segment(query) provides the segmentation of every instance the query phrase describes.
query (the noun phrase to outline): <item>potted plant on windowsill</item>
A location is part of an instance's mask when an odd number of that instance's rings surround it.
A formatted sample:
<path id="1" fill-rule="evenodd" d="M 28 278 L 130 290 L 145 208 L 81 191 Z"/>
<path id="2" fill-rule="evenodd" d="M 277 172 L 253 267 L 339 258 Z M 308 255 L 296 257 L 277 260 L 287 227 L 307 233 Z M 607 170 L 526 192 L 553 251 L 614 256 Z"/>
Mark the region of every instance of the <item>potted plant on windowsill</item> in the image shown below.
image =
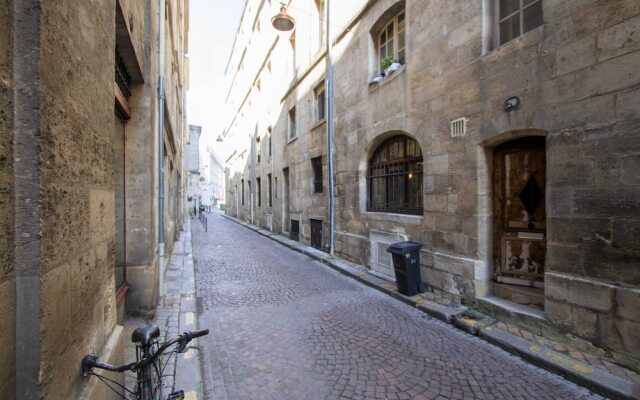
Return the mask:
<path id="1" fill-rule="evenodd" d="M 394 72 L 400 68 L 402 64 L 399 64 L 401 63 L 395 61 L 392 55 L 391 55 L 382 59 L 380 64 L 383 71 L 383 76 L 392 74 Z"/>

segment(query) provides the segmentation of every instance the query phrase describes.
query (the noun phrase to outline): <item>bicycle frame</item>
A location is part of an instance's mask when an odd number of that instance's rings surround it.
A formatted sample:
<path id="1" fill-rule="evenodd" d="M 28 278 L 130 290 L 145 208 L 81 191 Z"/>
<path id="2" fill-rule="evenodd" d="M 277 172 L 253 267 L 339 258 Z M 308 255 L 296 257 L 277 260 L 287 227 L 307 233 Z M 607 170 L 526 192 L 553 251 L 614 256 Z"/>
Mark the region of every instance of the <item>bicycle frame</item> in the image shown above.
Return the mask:
<path id="1" fill-rule="evenodd" d="M 155 395 L 157 390 L 158 398 L 161 399 L 162 391 L 162 380 L 161 371 L 156 364 L 159 362 L 159 358 L 137 369 L 136 368 L 137 380 L 137 398 L 140 400 L 154 400 L 156 399 Z M 157 342 L 155 341 L 146 346 L 136 345 L 136 358 L 138 362 L 150 358 L 154 353 L 152 350 L 152 346 L 157 346 Z M 153 378 L 152 364 L 158 377 L 154 385 Z"/>
<path id="2" fill-rule="evenodd" d="M 159 345 L 157 340 L 150 340 L 146 338 L 136 343 L 136 362 L 120 366 L 114 366 L 98 362 L 95 356 L 89 355 L 83 357 L 81 365 L 82 375 L 86 377 L 92 375 L 101 379 L 107 386 L 121 397 L 127 399 L 126 397 L 116 391 L 107 381 L 111 382 L 120 387 L 130 394 L 134 395 L 136 400 L 184 400 L 184 391 L 178 391 L 171 393 L 167 399 L 162 399 L 162 375 L 166 364 L 162 365 L 160 356 L 164 355 L 168 356 L 167 363 L 173 354 L 183 352 L 191 340 L 209 333 L 208 329 L 199 331 L 185 332 L 176 338 Z M 137 379 L 135 392 L 104 376 L 92 372 L 93 368 L 116 372 L 135 371 Z M 177 343 L 177 347 L 167 354 L 164 354 L 165 350 Z M 155 338 L 159 333 L 157 327 L 155 327 Z"/>

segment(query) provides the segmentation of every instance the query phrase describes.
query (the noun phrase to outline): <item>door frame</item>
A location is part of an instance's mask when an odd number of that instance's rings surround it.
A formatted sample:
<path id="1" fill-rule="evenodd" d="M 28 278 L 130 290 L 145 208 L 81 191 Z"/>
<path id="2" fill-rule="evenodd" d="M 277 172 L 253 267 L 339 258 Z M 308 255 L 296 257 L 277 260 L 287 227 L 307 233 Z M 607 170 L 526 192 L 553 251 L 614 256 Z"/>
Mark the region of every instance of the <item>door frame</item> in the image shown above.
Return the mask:
<path id="1" fill-rule="evenodd" d="M 549 131 L 532 128 L 507 131 L 493 135 L 489 138 L 479 143 L 477 155 L 477 173 L 478 177 L 477 194 L 478 198 L 483 200 L 478 202 L 477 211 L 478 255 L 478 259 L 475 271 L 475 291 L 477 297 L 484 297 L 492 295 L 494 282 L 493 275 L 493 186 L 492 182 L 494 169 L 493 162 L 494 148 L 506 142 L 521 138 L 534 136 L 547 137 Z M 548 184 L 545 195 L 548 199 Z M 548 166 L 548 156 L 545 162 Z M 545 205 L 548 209 L 548 201 Z"/>

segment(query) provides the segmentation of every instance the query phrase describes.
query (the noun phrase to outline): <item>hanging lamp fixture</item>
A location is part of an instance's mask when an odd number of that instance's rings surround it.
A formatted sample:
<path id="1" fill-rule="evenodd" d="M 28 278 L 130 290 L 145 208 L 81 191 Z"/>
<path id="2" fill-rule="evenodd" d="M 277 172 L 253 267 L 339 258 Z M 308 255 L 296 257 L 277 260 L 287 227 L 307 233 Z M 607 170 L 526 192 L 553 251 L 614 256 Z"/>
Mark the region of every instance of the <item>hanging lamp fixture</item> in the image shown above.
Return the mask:
<path id="1" fill-rule="evenodd" d="M 289 15 L 286 8 L 285 4 L 281 2 L 280 12 L 276 15 L 271 20 L 273 27 L 277 30 L 285 32 L 290 31 L 294 28 L 295 24 L 294 18 Z"/>

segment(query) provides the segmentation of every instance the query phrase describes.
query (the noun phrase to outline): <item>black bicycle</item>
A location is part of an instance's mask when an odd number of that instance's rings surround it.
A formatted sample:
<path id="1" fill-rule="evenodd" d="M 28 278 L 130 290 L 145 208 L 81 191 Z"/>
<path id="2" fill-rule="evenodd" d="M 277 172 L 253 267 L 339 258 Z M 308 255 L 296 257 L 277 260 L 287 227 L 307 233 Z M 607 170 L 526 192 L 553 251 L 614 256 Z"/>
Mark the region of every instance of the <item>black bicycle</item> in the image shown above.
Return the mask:
<path id="1" fill-rule="evenodd" d="M 94 355 L 86 355 L 82 360 L 81 364 L 82 376 L 87 377 L 94 376 L 98 378 L 121 397 L 125 399 L 130 399 L 122 394 L 114 385 L 131 395 L 136 400 L 184 400 L 184 392 L 180 390 L 170 393 L 165 399 L 162 395 L 163 388 L 162 375 L 170 359 L 174 354 L 184 352 L 188 344 L 192 339 L 209 334 L 208 329 L 183 333 L 177 337 L 160 345 L 157 339 L 160 334 L 160 329 L 155 325 L 148 325 L 137 328 L 132 334 L 131 341 L 136 344 L 136 361 L 122 366 L 116 366 L 98 362 Z M 130 390 L 118 382 L 105 376 L 93 372 L 93 368 L 122 373 L 129 371 L 134 371 L 137 378 L 135 390 Z M 174 345 L 176 346 L 167 352 Z"/>

